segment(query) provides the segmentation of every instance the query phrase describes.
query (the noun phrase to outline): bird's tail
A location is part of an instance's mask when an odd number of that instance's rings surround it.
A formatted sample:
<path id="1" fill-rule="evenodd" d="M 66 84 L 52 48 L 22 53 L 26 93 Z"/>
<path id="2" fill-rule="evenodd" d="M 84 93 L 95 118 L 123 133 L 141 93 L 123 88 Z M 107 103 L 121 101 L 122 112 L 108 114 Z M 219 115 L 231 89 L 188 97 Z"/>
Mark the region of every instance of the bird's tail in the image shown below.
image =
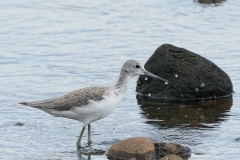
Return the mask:
<path id="1" fill-rule="evenodd" d="M 27 106 L 27 102 L 21 102 L 18 104 L 25 105 Z"/>
<path id="2" fill-rule="evenodd" d="M 52 108 L 53 106 L 53 104 L 55 100 L 55 98 L 50 98 L 52 99 L 38 100 L 40 101 L 25 102 L 20 102 L 19 104 L 27 106 L 30 106 L 36 108 Z"/>

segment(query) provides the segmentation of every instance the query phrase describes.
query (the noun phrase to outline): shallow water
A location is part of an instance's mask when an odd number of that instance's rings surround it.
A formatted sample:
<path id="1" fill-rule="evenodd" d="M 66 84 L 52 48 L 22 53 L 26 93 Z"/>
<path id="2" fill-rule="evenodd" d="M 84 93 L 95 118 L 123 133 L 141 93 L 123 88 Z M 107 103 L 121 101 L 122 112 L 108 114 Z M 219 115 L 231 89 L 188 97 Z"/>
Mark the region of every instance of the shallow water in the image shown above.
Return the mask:
<path id="1" fill-rule="evenodd" d="M 21 101 L 37 100 L 57 96 L 82 87 L 96 85 L 113 85 L 117 80 L 119 71 L 126 60 L 131 58 L 136 59 L 144 63 L 161 44 L 168 43 L 185 48 L 201 55 L 212 61 L 225 71 L 231 78 L 234 88 L 233 100 L 225 103 L 213 102 L 215 106 L 220 105 L 220 109 L 205 108 L 172 104 L 146 104 L 137 103 L 135 90 L 137 77 L 132 79 L 127 95 L 121 104 L 107 117 L 92 124 L 92 138 L 94 142 L 91 148 L 105 150 L 113 144 L 128 137 L 141 136 L 147 137 L 154 141 L 175 142 L 191 147 L 192 153 L 191 159 L 239 159 L 240 138 L 239 134 L 240 108 L 240 74 L 239 52 L 240 34 L 239 30 L 240 22 L 240 1 L 236 0 L 227 1 L 221 4 L 204 5 L 190 0 L 182 2 L 176 0 L 170 1 L 166 0 L 158 1 L 144 1 L 138 2 L 124 1 L 112 3 L 108 1 L 80 1 L 73 0 L 69 1 L 26 1 L 0 1 L 0 103 L 0 159 L 89 159 L 87 155 L 79 155 L 76 151 L 75 143 L 80 132 L 82 126 L 79 122 L 67 119 L 53 117 L 39 110 L 33 108 L 17 105 Z M 91 159 L 106 159 L 105 155 L 90 155 Z M 87 140 L 86 133 L 83 138 L 83 145 Z M 200 123 L 202 125 L 196 125 L 192 122 Z M 14 125 L 19 122 L 24 124 Z"/>

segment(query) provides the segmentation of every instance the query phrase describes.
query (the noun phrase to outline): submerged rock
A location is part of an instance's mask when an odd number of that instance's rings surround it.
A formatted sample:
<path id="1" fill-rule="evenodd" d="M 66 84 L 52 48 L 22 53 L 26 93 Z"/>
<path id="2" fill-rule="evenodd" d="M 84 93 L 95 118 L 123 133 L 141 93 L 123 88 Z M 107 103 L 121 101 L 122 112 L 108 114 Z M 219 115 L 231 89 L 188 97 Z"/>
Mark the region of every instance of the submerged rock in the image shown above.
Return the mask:
<path id="1" fill-rule="evenodd" d="M 138 80 L 136 89 L 140 94 L 146 96 L 138 97 L 139 99 L 144 97 L 148 99 L 157 98 L 161 98 L 164 100 L 168 99 L 173 101 L 177 101 L 180 99 L 190 100 L 205 99 L 216 99 L 226 97 L 230 97 L 233 89 L 232 83 L 229 77 L 225 72 L 212 62 L 201 56 L 197 54 L 182 48 L 179 48 L 169 44 L 165 44 L 160 46 L 148 60 L 145 65 L 146 70 L 172 82 L 167 84 L 159 80 L 149 77 L 144 76 L 140 76 Z"/>
<path id="2" fill-rule="evenodd" d="M 25 124 L 21 122 L 18 122 L 13 125 L 15 126 L 23 126 Z"/>
<path id="3" fill-rule="evenodd" d="M 227 0 L 194 0 L 194 2 L 198 2 L 204 4 L 213 4 L 211 3 L 215 4 L 224 2 Z"/>
<path id="4" fill-rule="evenodd" d="M 159 159 L 166 156 L 171 154 L 172 155 L 176 155 L 180 156 L 183 160 L 188 160 L 186 159 L 190 158 L 191 154 L 191 150 L 187 147 L 183 146 L 179 144 L 173 143 L 162 143 L 158 142 L 160 143 L 154 143 L 156 152 L 156 159 Z"/>
<path id="5" fill-rule="evenodd" d="M 155 158 L 155 150 L 154 145 L 151 140 L 148 139 L 144 137 L 135 137 L 133 138 L 129 138 L 125 140 L 119 142 L 110 147 L 107 154 L 109 157 L 109 159 L 120 159 L 118 158 L 127 159 L 148 160 L 154 160 Z"/>

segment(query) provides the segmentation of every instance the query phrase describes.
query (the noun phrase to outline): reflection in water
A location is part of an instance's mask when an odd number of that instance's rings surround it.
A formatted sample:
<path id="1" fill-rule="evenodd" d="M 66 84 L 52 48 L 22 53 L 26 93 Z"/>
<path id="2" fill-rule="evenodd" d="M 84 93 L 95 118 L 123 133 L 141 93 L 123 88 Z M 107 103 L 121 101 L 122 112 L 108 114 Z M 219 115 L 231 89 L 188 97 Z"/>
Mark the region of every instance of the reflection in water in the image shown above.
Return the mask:
<path id="1" fill-rule="evenodd" d="M 138 104 L 141 105 L 142 110 L 144 111 L 142 115 L 145 115 L 148 120 L 147 123 L 152 124 L 157 124 L 161 126 L 162 127 L 171 127 L 183 125 L 186 125 L 190 127 L 208 128 L 214 126 L 205 125 L 201 123 L 217 123 L 223 121 L 228 118 L 229 115 L 227 113 L 230 109 L 232 105 L 232 99 L 222 99 L 220 100 L 206 101 L 190 103 L 191 102 L 179 103 L 167 103 L 147 101 L 142 101 L 138 100 Z"/>
<path id="2" fill-rule="evenodd" d="M 83 147 L 79 150 L 78 151 L 78 158 L 81 160 L 90 160 L 92 155 L 95 155 L 100 156 L 105 154 L 105 151 L 101 150 L 94 149 L 90 146 L 88 147 Z"/>
<path id="3" fill-rule="evenodd" d="M 194 2 L 197 2 L 205 4 L 209 4 L 214 3 L 215 4 L 220 3 L 225 1 L 227 0 L 194 0 Z"/>

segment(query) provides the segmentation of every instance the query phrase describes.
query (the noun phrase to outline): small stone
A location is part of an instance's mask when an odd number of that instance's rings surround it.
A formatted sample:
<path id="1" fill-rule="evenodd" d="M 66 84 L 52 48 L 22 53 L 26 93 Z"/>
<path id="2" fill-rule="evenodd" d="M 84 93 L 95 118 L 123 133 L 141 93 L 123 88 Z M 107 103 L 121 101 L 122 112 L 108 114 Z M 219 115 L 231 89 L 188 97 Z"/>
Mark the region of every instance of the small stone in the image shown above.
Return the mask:
<path id="1" fill-rule="evenodd" d="M 158 142 L 160 143 L 154 143 L 156 152 L 156 159 L 159 159 L 167 155 L 171 154 L 180 156 L 183 160 L 187 160 L 191 155 L 191 151 L 190 148 L 186 147 L 176 143 L 164 143 Z"/>
<path id="2" fill-rule="evenodd" d="M 25 124 L 21 122 L 18 122 L 13 125 L 15 126 L 23 126 Z"/>
<path id="3" fill-rule="evenodd" d="M 211 4 L 211 3 L 215 4 L 224 2 L 227 0 L 194 0 L 194 2 L 196 2 L 204 4 Z"/>
<path id="4" fill-rule="evenodd" d="M 131 159 L 136 158 L 134 159 L 141 160 L 154 160 L 155 158 L 155 150 L 154 145 L 151 140 L 148 139 L 144 137 L 132 137 L 134 138 L 129 138 L 125 140 L 119 142 L 110 147 L 107 154 L 110 158 L 112 157 L 116 158 Z"/>
<path id="5" fill-rule="evenodd" d="M 171 155 L 166 155 L 166 156 L 160 159 L 161 160 L 183 160 L 180 156 L 176 155 L 169 154 Z"/>

